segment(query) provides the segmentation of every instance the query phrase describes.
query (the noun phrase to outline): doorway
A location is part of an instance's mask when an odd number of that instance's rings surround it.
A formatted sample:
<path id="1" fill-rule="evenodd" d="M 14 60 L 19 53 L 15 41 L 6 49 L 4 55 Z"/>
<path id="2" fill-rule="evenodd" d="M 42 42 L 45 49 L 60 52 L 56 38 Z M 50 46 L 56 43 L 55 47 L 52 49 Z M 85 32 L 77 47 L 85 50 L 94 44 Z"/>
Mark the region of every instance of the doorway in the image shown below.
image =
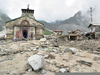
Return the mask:
<path id="1" fill-rule="evenodd" d="M 23 37 L 26 38 L 27 38 L 28 32 L 27 30 L 23 30 Z"/>

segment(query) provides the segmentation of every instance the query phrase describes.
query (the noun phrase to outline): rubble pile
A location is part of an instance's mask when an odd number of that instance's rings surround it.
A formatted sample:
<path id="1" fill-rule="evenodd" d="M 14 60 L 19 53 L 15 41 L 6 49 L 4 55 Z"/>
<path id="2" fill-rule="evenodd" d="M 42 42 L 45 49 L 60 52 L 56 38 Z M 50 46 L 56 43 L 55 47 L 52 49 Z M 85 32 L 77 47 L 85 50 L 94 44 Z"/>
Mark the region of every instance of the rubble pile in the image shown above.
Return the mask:
<path id="1" fill-rule="evenodd" d="M 93 40 L 84 40 L 80 41 L 70 41 L 65 44 L 68 46 L 78 48 L 82 50 L 89 51 L 87 50 L 95 51 L 98 47 L 100 43 L 100 41 L 95 40 L 97 41 Z"/>
<path id="2" fill-rule="evenodd" d="M 99 47 L 100 41 L 90 40 L 74 41 L 62 42 L 60 41 L 56 38 L 49 39 L 43 38 L 39 40 L 21 41 L 14 41 L 10 40 L 6 41 L 0 41 L 0 74 L 3 75 L 38 75 L 43 75 L 41 74 L 48 75 L 55 75 L 55 73 L 59 72 L 63 73 L 67 73 L 72 72 L 70 73 L 77 72 L 100 72 L 100 68 L 99 70 L 100 64 L 100 58 L 99 54 L 97 54 L 89 52 L 90 48 L 92 51 L 96 51 L 96 49 L 99 53 L 100 45 Z"/>

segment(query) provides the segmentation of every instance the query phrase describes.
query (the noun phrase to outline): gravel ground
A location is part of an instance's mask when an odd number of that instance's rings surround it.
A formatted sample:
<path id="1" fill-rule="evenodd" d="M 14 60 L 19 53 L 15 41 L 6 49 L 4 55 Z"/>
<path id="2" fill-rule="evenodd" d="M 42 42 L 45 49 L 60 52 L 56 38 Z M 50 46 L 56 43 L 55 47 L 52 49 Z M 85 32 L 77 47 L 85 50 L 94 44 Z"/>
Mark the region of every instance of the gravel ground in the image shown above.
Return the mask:
<path id="1" fill-rule="evenodd" d="M 8 41 L 0 41 L 0 74 L 3 75 L 43 75 L 41 71 L 44 70 L 47 72 L 43 74 L 46 75 L 55 75 L 56 72 L 62 72 L 60 71 L 65 70 L 65 72 L 69 72 L 73 73 L 80 72 L 82 73 L 87 72 L 100 72 L 100 55 L 98 54 L 91 53 L 92 50 L 92 52 L 95 51 L 99 46 L 100 48 L 100 41 L 98 40 L 88 40 L 76 41 L 72 41 L 64 42 L 58 41 L 58 44 L 60 46 L 55 47 L 56 44 L 54 43 L 57 43 L 53 41 L 56 39 L 49 39 L 51 40 L 46 40 L 46 43 L 38 41 L 40 40 L 23 41 L 19 41 L 15 42 L 10 40 Z M 29 57 L 38 53 L 42 53 L 44 57 L 45 62 L 45 66 L 41 69 L 37 71 L 31 70 L 33 69 L 29 66 L 27 66 L 28 62 L 29 61 L 27 61 Z M 78 63 L 79 60 L 83 60 L 84 62 L 88 62 L 92 63 L 91 66 L 85 65 L 87 64 Z M 67 51 L 70 50 L 72 51 Z M 72 53 L 73 51 L 73 55 Z"/>

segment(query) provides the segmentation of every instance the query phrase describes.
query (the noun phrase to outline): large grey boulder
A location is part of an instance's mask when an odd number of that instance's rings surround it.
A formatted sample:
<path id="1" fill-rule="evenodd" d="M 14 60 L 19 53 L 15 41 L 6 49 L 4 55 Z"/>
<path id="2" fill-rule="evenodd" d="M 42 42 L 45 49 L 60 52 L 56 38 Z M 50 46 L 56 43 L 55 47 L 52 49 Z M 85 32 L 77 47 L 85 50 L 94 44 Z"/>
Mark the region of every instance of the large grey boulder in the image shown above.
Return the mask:
<path id="1" fill-rule="evenodd" d="M 36 54 L 28 58 L 28 61 L 30 65 L 31 65 L 34 70 L 40 70 L 38 69 L 43 68 L 44 64 L 44 57 L 40 54 Z"/>

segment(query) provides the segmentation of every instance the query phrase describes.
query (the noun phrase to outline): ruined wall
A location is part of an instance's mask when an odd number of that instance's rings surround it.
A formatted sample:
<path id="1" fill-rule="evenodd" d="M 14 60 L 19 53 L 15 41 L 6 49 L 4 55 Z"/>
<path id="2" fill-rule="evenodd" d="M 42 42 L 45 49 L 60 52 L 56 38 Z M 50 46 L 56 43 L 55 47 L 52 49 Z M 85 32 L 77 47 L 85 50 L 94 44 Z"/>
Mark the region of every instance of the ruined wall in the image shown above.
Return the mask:
<path id="1" fill-rule="evenodd" d="M 36 30 L 36 39 L 39 39 L 44 37 L 44 29 L 40 27 L 37 27 Z"/>
<path id="2" fill-rule="evenodd" d="M 100 28 L 98 27 L 96 27 L 95 30 L 95 32 L 100 32 Z"/>
<path id="3" fill-rule="evenodd" d="M 100 32 L 95 32 L 95 37 L 96 39 L 100 39 Z"/>
<path id="4" fill-rule="evenodd" d="M 98 27 L 96 27 L 95 30 L 95 38 L 98 39 L 100 38 L 100 28 Z"/>

